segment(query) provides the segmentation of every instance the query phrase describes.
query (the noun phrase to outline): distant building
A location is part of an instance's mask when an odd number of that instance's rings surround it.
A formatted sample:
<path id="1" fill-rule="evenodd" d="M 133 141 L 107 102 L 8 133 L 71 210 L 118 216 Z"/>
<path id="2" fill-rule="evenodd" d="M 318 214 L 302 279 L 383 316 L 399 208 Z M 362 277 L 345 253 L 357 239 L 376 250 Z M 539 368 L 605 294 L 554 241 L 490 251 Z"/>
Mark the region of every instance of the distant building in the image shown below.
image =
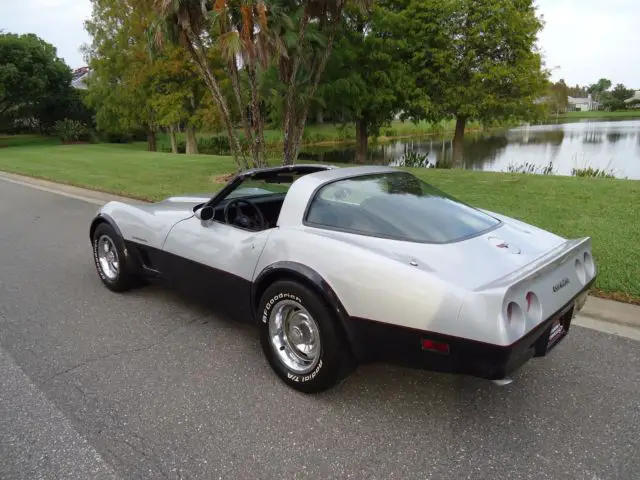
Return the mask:
<path id="1" fill-rule="evenodd" d="M 76 69 L 73 73 L 71 85 L 75 88 L 84 90 L 87 89 L 86 81 L 89 76 L 91 72 L 90 68 L 87 66 Z"/>
<path id="2" fill-rule="evenodd" d="M 568 111 L 591 111 L 598 110 L 600 104 L 592 98 L 592 94 L 589 94 L 588 97 L 568 97 Z"/>

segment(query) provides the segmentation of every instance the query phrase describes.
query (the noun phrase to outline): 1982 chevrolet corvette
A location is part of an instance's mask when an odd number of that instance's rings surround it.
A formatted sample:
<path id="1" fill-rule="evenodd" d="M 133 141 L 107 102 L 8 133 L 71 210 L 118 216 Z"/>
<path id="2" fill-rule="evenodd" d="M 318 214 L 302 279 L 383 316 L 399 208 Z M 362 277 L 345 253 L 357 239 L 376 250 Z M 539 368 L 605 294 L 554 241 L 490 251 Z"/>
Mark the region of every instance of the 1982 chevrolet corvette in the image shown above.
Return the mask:
<path id="1" fill-rule="evenodd" d="M 172 197 L 153 204 L 110 202 L 101 208 L 89 226 L 95 264 L 103 284 L 119 293 L 156 278 L 204 294 L 231 313 L 254 320 L 260 331 L 262 349 L 275 373 L 291 387 L 308 393 L 327 389 L 346 376 L 359 362 L 388 361 L 441 372 L 458 373 L 494 380 L 504 379 L 533 357 L 544 356 L 566 336 L 575 313 L 581 309 L 596 275 L 590 238 L 567 239 L 500 214 L 468 206 L 401 169 L 367 166 L 340 168 L 322 165 L 298 165 L 250 170 L 237 175 L 216 195 Z"/>

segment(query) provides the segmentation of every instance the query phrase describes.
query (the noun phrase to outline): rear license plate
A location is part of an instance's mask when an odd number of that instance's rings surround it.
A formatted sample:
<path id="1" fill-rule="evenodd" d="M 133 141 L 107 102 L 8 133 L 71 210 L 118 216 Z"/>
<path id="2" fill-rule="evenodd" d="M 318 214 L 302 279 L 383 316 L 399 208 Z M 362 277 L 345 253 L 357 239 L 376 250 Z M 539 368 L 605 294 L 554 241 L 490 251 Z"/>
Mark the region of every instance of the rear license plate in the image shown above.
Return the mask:
<path id="1" fill-rule="evenodd" d="M 563 325 L 561 322 L 561 318 L 556 318 L 552 323 L 549 338 L 548 344 L 548 348 L 554 345 L 560 338 L 563 334 L 565 330 Z"/>
<path id="2" fill-rule="evenodd" d="M 548 352 L 566 335 L 569 326 L 569 322 L 570 314 L 568 310 L 555 317 L 551 324 L 547 345 L 546 351 Z"/>

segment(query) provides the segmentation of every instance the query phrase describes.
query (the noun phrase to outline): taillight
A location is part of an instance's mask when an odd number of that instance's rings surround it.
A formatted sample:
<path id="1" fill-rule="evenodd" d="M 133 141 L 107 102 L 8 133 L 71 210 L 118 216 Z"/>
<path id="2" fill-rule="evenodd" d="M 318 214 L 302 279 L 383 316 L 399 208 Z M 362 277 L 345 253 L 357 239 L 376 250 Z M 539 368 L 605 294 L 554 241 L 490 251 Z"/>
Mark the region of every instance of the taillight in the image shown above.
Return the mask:
<path id="1" fill-rule="evenodd" d="M 591 277 L 595 274 L 595 264 L 591 254 L 589 252 L 585 252 L 584 255 L 584 264 L 586 272 L 590 278 Z"/>
<path id="2" fill-rule="evenodd" d="M 512 302 L 508 304 L 507 309 L 507 320 L 509 324 L 511 323 L 513 312 L 513 302 Z"/>
<path id="3" fill-rule="evenodd" d="M 516 336 L 519 336 L 523 334 L 525 329 L 525 315 L 523 311 L 523 306 L 521 307 L 518 303 L 514 302 L 509 302 L 507 305 L 503 315 L 506 325 L 509 329 L 512 334 Z"/>
<path id="4" fill-rule="evenodd" d="M 542 315 L 540 304 L 538 297 L 534 293 L 530 291 L 525 295 L 527 306 L 527 314 L 526 312 L 527 317 L 538 323 L 541 319 L 541 313 Z"/>
<path id="5" fill-rule="evenodd" d="M 529 292 L 526 295 L 527 307 L 527 311 L 528 313 L 531 309 L 534 296 L 533 292 Z"/>
<path id="6" fill-rule="evenodd" d="M 577 275 L 580 282 L 584 284 L 586 281 L 586 273 L 584 265 L 581 261 L 580 259 L 576 259 L 575 262 L 575 266 Z"/>

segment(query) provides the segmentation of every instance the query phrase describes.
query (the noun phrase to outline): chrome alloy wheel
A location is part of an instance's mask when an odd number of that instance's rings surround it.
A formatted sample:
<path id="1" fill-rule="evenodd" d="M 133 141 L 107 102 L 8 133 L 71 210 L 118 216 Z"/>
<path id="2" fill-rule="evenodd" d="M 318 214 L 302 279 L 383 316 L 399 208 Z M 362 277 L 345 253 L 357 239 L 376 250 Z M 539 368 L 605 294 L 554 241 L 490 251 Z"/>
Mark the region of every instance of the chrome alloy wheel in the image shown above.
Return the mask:
<path id="1" fill-rule="evenodd" d="M 306 309 L 296 301 L 287 299 L 279 302 L 274 306 L 269 318 L 269 334 L 274 351 L 285 366 L 297 374 L 305 374 L 312 371 L 316 366 L 320 358 L 321 348 L 320 333 L 317 323 Z"/>
<path id="2" fill-rule="evenodd" d="M 99 239 L 97 245 L 97 255 L 100 269 L 109 280 L 114 280 L 117 278 L 119 270 L 119 258 L 114 244 L 110 237 L 103 235 Z"/>

